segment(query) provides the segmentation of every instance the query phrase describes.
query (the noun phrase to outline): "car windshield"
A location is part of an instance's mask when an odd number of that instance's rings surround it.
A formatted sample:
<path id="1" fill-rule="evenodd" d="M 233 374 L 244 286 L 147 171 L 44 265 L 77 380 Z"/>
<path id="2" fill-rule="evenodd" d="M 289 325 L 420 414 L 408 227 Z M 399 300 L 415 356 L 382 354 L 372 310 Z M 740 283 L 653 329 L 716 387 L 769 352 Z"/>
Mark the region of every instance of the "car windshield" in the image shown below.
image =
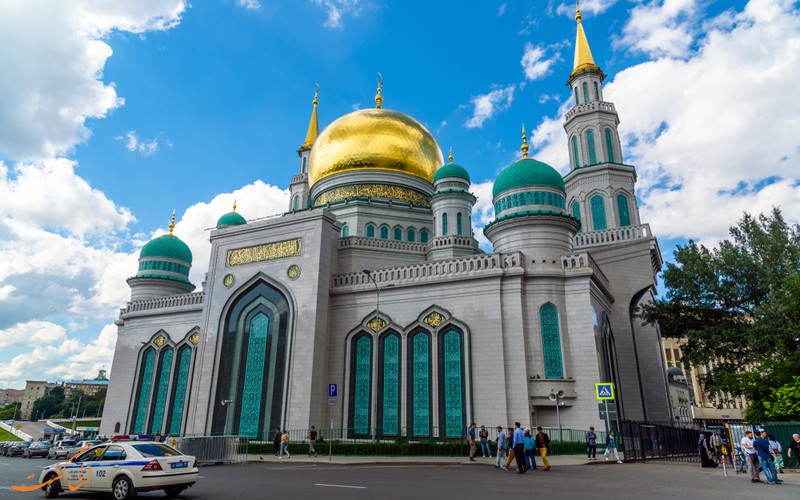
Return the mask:
<path id="1" fill-rule="evenodd" d="M 135 449 L 144 457 L 168 457 L 181 455 L 180 452 L 162 443 L 137 443 L 130 445 Z"/>
<path id="2" fill-rule="evenodd" d="M 61 444 L 61 446 L 73 446 L 77 443 L 74 441 L 62 441 Z"/>

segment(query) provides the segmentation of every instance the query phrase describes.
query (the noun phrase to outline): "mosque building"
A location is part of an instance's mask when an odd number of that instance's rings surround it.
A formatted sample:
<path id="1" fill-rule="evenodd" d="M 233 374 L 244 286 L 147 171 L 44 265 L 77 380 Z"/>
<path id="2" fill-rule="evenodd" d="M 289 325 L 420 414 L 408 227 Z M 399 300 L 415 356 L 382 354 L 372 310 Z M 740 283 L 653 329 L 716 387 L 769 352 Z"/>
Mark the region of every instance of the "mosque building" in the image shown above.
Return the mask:
<path id="1" fill-rule="evenodd" d="M 276 428 L 305 429 L 312 425 L 347 429 L 348 437 L 380 439 L 461 438 L 470 422 L 492 426 L 514 423 L 582 429 L 606 427 L 595 394 L 596 382 L 614 382 L 617 396 L 611 407 L 620 419 L 672 420 L 659 331 L 634 317 L 638 304 L 651 300 L 662 261 L 656 237 L 640 218 L 635 192 L 636 168 L 623 162 L 615 105 L 603 99 L 604 72 L 593 61 L 578 9 L 574 68 L 567 81 L 575 100 L 564 122 L 571 167 L 566 175 L 530 157 L 523 127 L 522 158 L 501 171 L 493 183 L 494 219 L 482 229 L 493 249 L 484 253 L 472 233 L 473 196 L 467 168 L 444 158 L 436 139 L 420 122 L 402 112 L 385 109 L 379 85 L 375 108 L 352 111 L 319 131 L 316 93 L 306 138 L 299 149 L 299 172 L 291 178 L 289 210 L 280 216 L 248 220 L 235 210 L 221 216 L 210 234 L 211 255 L 201 292 L 188 280 L 193 254 L 172 230 L 142 247 L 137 274 L 127 280 L 132 296 L 117 318 L 118 337 L 100 434 L 130 433 L 173 434 L 227 433 L 269 439 Z"/>

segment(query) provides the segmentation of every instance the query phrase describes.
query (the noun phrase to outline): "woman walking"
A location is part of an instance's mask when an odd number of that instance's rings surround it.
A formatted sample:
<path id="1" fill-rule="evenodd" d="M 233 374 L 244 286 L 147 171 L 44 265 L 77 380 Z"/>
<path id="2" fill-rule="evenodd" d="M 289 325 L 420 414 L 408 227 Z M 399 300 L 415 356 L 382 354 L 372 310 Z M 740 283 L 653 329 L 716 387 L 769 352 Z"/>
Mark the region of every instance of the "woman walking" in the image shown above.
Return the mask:
<path id="1" fill-rule="evenodd" d="M 774 435 L 770 434 L 767 437 L 769 444 L 770 449 L 775 467 L 778 472 L 783 473 L 784 462 L 782 454 L 782 448 L 780 443 L 776 439 Z"/>
<path id="2" fill-rule="evenodd" d="M 706 468 L 714 468 L 719 467 L 717 463 L 713 458 L 713 453 L 711 450 L 704 434 L 701 433 L 699 437 L 699 441 L 698 443 L 701 462 L 701 467 Z"/>

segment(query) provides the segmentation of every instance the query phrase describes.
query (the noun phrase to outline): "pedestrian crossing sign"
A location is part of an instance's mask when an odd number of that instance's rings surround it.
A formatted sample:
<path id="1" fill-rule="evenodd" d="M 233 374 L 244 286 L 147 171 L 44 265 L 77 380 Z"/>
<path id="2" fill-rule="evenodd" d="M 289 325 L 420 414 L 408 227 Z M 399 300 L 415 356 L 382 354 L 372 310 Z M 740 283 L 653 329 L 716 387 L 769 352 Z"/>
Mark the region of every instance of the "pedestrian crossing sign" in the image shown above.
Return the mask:
<path id="1" fill-rule="evenodd" d="M 614 391 L 614 383 L 595 383 L 596 400 L 615 400 Z"/>

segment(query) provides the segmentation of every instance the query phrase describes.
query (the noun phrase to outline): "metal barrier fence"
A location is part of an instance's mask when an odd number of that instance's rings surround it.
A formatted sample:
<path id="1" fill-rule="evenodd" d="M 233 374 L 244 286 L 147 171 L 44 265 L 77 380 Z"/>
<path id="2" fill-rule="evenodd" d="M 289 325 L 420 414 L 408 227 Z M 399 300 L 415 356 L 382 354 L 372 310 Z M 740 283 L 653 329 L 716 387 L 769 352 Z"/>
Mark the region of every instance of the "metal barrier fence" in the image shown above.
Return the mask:
<path id="1" fill-rule="evenodd" d="M 220 435 L 216 436 L 190 436 L 175 438 L 175 443 L 174 447 L 186 455 L 195 456 L 198 461 L 202 464 L 206 464 L 241 463 L 246 462 L 249 445 L 249 439 L 245 437 L 230 435 Z"/>

